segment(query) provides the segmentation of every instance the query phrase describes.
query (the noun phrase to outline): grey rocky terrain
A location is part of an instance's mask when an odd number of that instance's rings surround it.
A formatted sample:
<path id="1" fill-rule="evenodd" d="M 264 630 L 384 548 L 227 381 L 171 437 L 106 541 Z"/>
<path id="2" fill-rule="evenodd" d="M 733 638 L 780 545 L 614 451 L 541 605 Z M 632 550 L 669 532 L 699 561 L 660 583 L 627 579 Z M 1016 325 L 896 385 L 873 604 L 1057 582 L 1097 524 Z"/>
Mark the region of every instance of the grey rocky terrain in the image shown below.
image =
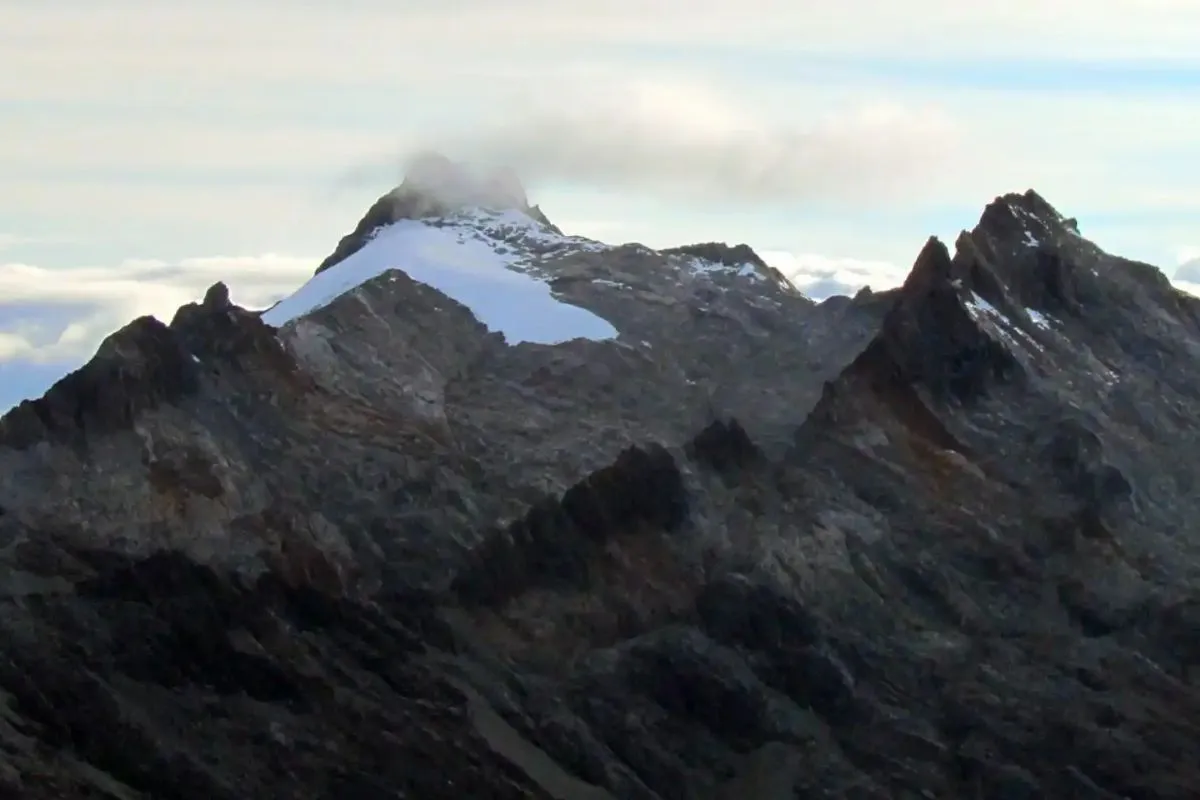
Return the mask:
<path id="1" fill-rule="evenodd" d="M 435 160 L 432 169 L 381 199 L 298 295 L 261 314 L 236 307 L 221 283 L 169 322 L 142 317 L 109 337 L 87 365 L 0 419 L 0 797 L 41 798 L 523 798 L 651 800 L 742 798 L 1193 798 L 1200 794 L 1200 449 L 1200 301 L 1175 289 L 1156 268 L 1103 253 L 1035 192 L 999 196 L 953 247 L 929 239 L 902 288 L 812 303 L 745 247 L 706 243 L 664 251 L 597 243 L 557 230 L 510 179 L 480 186 Z M 611 335 L 524 341 L 486 324 L 462 284 L 486 249 L 509 280 Z M 439 242 L 463 292 L 429 278 L 430 242 Z M 358 284 L 346 276 L 371 260 L 388 266 Z"/>

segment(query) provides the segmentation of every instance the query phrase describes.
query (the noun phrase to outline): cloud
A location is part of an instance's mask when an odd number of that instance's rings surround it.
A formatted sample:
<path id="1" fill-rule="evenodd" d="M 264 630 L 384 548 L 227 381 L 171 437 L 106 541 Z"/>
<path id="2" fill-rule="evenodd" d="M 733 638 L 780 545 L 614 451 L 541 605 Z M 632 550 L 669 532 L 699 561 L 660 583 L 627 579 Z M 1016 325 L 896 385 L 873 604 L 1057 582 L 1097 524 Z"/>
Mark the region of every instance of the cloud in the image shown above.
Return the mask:
<path id="1" fill-rule="evenodd" d="M 0 232 L 0 252 L 19 247 L 32 245 L 55 244 L 62 243 L 68 240 L 64 237 L 36 237 L 10 233 Z"/>
<path id="2" fill-rule="evenodd" d="M 769 264 L 782 272 L 803 293 L 817 301 L 836 295 L 852 296 L 865 285 L 877 291 L 895 287 L 902 283 L 907 273 L 906 269 L 890 262 L 831 257 L 817 254 L 792 253 L 780 251 L 764 251 L 759 254 Z"/>
<path id="3" fill-rule="evenodd" d="M 585 0 L 570 5 L 547 0 L 255 1 L 58 0 L 49 4 L 0 0 L 6 70 L 1 71 L 0 169 L 10 190 L 0 197 L 0 227 L 31 232 L 58 227 L 79 238 L 108 240 L 116 257 L 133 252 L 314 252 L 327 248 L 398 175 L 399 155 L 411 144 L 433 144 L 457 157 L 479 153 L 515 163 L 537 198 L 591 186 L 622 192 L 603 207 L 566 209 L 569 216 L 619 216 L 633 195 L 692 212 L 780 207 L 797 216 L 837 209 L 856 225 L 883 203 L 908 217 L 956 204 L 979 207 L 996 193 L 1035 186 L 1076 215 L 1127 208 L 1177 214 L 1200 209 L 1194 153 L 1200 106 L 1190 101 L 1195 78 L 1178 93 L 1040 91 L 1036 80 L 1068 61 L 1074 73 L 1129 53 L 1195 61 L 1200 4 L 1115 0 L 1100 7 L 1080 0 L 1016 0 L 996 7 L 927 0 L 903 4 L 858 0 L 820 9 L 781 0 Z M 853 252 L 826 235 L 769 238 L 785 247 Z M 366 187 L 371 194 L 344 202 L 321 195 Z M 986 92 L 964 77 L 988 72 Z M 906 236 L 918 241 L 929 225 L 922 220 Z M 1159 224 L 1145 239 L 1172 241 Z"/>
<path id="4" fill-rule="evenodd" d="M 1185 246 L 1179 248 L 1176 252 L 1178 263 L 1171 278 L 1172 282 L 1177 288 L 1194 295 L 1200 296 L 1200 246 Z"/>
<path id="5" fill-rule="evenodd" d="M 1175 270 L 1173 279 L 1176 283 L 1185 282 L 1196 284 L 1200 284 L 1200 249 L 1187 248 L 1181 252 L 1181 262 Z"/>
<path id="6" fill-rule="evenodd" d="M 29 237 L 12 234 L 0 233 L 0 251 L 20 245 L 30 243 Z"/>
<path id="7" fill-rule="evenodd" d="M 763 205 L 817 201 L 822 204 L 886 202 L 934 189 L 958 152 L 959 130 L 949 116 L 935 108 L 876 103 L 838 112 L 795 114 L 790 118 L 768 117 L 707 86 L 698 83 L 637 80 L 590 86 L 587 97 L 567 104 L 561 96 L 531 97 L 499 118 L 473 125 L 470 131 L 442 132 L 426 144 L 475 160 L 505 165 L 530 182 L 568 182 L 704 202 Z"/>
<path id="8" fill-rule="evenodd" d="M 152 315 L 168 322 L 178 307 L 201 298 L 205 290 L 219 279 L 227 282 L 235 301 L 249 308 L 263 308 L 291 291 L 311 275 L 317 260 L 268 254 L 259 256 L 194 258 L 173 262 L 150 260 L 129 260 L 112 267 L 85 267 L 54 269 L 14 263 L 0 264 L 0 362 L 16 360 L 38 364 L 77 361 L 90 355 L 104 337 L 137 316 Z"/>
<path id="9" fill-rule="evenodd" d="M 356 162 L 364 166 L 342 170 L 354 183 L 373 176 L 395 179 L 401 159 L 380 157 L 398 149 L 434 149 L 459 157 L 501 163 L 514 168 L 525 182 L 568 182 L 698 200 L 763 204 L 798 201 L 879 203 L 936 189 L 954 166 L 962 131 L 948 113 L 929 104 L 888 103 L 871 99 L 852 106 L 832 109 L 798 96 L 793 112 L 782 116 L 734 100 L 727 88 L 667 73 L 633 79 L 625 70 L 580 67 L 566 70 L 547 81 L 524 80 L 510 88 L 506 102 L 495 109 L 478 103 L 478 95 L 449 93 L 437 102 L 461 110 L 450 123 L 429 118 L 421 135 L 410 129 L 357 130 L 349 124 L 299 126 L 284 121 L 247 123 L 239 114 L 199 121 L 161 112 L 153 125 L 141 117 L 90 119 L 86 125 L 65 125 L 58 116 L 16 115 L 0 132 L 0 172 L 32 185 L 21 202 L 38 207 L 61 202 L 61 192 L 97 176 L 102 184 L 131 182 L 145 193 L 147 176 L 201 186 L 225 179 L 239 190 L 254 180 L 284 185 Z"/>
<path id="10" fill-rule="evenodd" d="M 31 164 L 67 176 L 90 170 L 129 170 L 143 174 L 152 170 L 262 174 L 273 170 L 281 175 L 307 164 L 338 164 L 395 146 L 395 134 L 383 131 L 359 132 L 348 126 L 344 128 L 299 127 L 282 123 L 248 124 L 239 119 L 176 120 L 166 111 L 150 126 L 145 119 L 92 119 L 85 125 L 64 125 L 60 117 L 13 115 L 0 132 L 0 171 L 11 177 L 28 173 Z M 54 157 L 51 164 L 38 164 L 51 152 Z"/>
<path id="11" fill-rule="evenodd" d="M 540 53 L 565 62 L 615 48 L 682 46 L 786 50 L 850 56 L 1017 56 L 1033 54 L 1061 58 L 1175 58 L 1196 61 L 1195 41 L 1200 35 L 1200 6 L 1187 0 L 1023 0 L 997 4 L 964 4 L 956 0 L 852 0 L 819 6 L 787 0 L 589 0 L 569 4 L 555 0 L 457 1 L 309 0 L 305 2 L 213 0 L 164 3 L 154 0 L 59 0 L 53 4 L 0 0 L 5 19 L 4 44 L 7 68 L 0 79 L 4 91 L 29 92 L 31 83 L 42 85 L 39 91 L 103 91 L 126 81 L 139 88 L 171 80 L 197 86 L 241 80 L 247 75 L 346 84 L 383 76 L 419 83 L 435 70 L 460 70 L 487 81 L 489 64 L 501 69 Z"/>

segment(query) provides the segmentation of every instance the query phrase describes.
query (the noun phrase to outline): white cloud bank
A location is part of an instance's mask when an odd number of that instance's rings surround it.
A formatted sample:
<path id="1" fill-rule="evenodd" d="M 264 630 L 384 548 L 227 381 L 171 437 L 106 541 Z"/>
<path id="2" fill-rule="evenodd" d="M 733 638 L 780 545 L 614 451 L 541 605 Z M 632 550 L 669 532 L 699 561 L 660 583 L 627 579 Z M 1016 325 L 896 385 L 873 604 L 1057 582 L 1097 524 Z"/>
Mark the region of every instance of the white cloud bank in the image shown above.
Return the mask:
<path id="1" fill-rule="evenodd" d="M 1174 272 L 1172 282 L 1179 288 L 1192 294 L 1200 296 L 1200 247 L 1183 247 L 1178 250 L 1178 257 L 1179 263 Z"/>
<path id="2" fill-rule="evenodd" d="M 830 257 L 817 254 L 796 254 L 778 251 L 764 251 L 759 254 L 768 263 L 778 269 L 794 283 L 800 290 L 813 299 L 822 300 L 835 295 L 852 295 L 865 286 L 877 291 L 895 287 L 902 283 L 909 269 L 890 262 Z"/>
<path id="3" fill-rule="evenodd" d="M 1195 270 L 1194 274 L 1200 278 L 1200 246 L 1185 246 L 1177 250 L 1177 256 L 1178 266 L 1176 272 L 1177 276 L 1182 271 L 1191 271 Z"/>
<path id="4" fill-rule="evenodd" d="M 19 360 L 35 363 L 72 362 L 90 355 L 104 337 L 139 315 L 153 315 L 168 322 L 179 306 L 200 299 L 208 287 L 220 280 L 226 281 L 236 302 L 250 308 L 265 307 L 294 289 L 312 274 L 316 260 L 268 254 L 259 256 L 192 258 L 173 263 L 153 260 L 129 260 L 114 266 L 52 269 L 17 263 L 0 264 L 0 361 Z"/>

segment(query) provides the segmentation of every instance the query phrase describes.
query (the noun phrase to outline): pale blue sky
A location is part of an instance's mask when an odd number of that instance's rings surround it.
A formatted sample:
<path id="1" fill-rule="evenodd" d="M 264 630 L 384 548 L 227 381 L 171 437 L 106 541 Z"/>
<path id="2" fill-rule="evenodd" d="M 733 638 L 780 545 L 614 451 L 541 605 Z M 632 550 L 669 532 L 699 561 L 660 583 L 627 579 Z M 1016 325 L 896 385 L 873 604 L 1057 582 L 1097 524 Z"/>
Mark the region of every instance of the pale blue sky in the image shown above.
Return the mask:
<path id="1" fill-rule="evenodd" d="M 1035 187 L 1105 247 L 1173 269 L 1200 252 L 1200 5 L 1179 0 L 1018 0 L 988 8 L 944 0 L 847 0 L 838 4 L 753 0 L 425 1 L 131 0 L 38 3 L 0 0 L 0 118 L 0 407 L 5 407 L 87 357 L 103 335 L 138 313 L 167 315 L 216 279 L 226 279 L 239 301 L 260 305 L 298 285 L 374 198 L 398 179 L 401 156 L 410 146 L 432 144 L 457 157 L 501 159 L 518 167 L 532 195 L 562 227 L 603 239 L 666 245 L 703 239 L 745 240 L 810 280 L 847 288 L 898 282 L 927 234 L 954 238 L 995 194 Z"/>

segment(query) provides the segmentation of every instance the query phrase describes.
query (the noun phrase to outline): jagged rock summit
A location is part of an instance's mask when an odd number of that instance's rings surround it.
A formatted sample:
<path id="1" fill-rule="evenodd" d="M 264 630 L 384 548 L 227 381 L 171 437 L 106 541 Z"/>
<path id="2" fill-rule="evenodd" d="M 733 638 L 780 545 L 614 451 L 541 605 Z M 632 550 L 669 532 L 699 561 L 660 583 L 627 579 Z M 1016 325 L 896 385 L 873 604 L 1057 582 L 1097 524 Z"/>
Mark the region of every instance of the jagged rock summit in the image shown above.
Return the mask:
<path id="1" fill-rule="evenodd" d="M 461 205 L 369 225 L 360 245 L 264 314 L 237 308 L 221 283 L 166 323 L 143 317 L 110 336 L 88 365 L 0 421 L 0 794 L 23 798 L 621 798 L 1194 798 L 1200 771 L 1190 755 L 1200 747 L 1200 491 L 1200 308 L 1152 267 L 1105 254 L 1034 193 L 998 197 L 953 249 L 929 239 L 902 287 L 816 305 L 768 273 L 748 249 L 708 244 L 663 251 L 599 243 L 551 230 L 516 206 Z M 487 304 L 498 296 L 517 297 L 560 327 L 541 336 Z"/>

